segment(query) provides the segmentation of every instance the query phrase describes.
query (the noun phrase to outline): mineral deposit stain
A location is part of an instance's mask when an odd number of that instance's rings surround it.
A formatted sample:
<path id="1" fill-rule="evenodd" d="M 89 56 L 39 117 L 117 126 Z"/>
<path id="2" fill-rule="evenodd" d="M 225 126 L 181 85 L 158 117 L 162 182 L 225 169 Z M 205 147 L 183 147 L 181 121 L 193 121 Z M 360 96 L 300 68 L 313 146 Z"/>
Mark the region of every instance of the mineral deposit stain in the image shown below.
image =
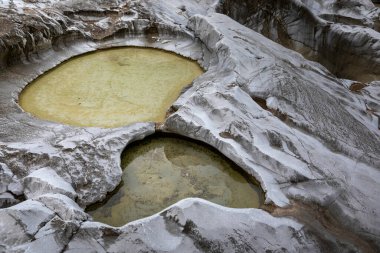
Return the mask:
<path id="1" fill-rule="evenodd" d="M 24 89 L 19 98 L 19 103 L 24 110 L 39 118 L 75 126 L 102 127 L 106 128 L 123 126 L 135 122 L 160 122 L 164 120 L 166 111 L 178 96 L 183 88 L 188 85 L 197 77 L 204 72 L 196 62 L 172 53 L 160 50 L 147 48 L 126 47 L 99 51 L 74 58 L 62 64 L 34 81 Z"/>
<path id="2" fill-rule="evenodd" d="M 128 222 L 154 214 L 182 199 L 189 197 L 199 197 L 221 205 L 237 208 L 258 208 L 264 196 L 260 188 L 254 185 L 246 174 L 241 171 L 237 166 L 217 152 L 200 144 L 172 137 L 153 137 L 133 144 L 127 148 L 122 157 L 122 166 L 123 170 L 122 183 L 110 196 L 105 202 L 93 205 L 87 210 L 95 220 L 115 226 L 122 226 Z"/>

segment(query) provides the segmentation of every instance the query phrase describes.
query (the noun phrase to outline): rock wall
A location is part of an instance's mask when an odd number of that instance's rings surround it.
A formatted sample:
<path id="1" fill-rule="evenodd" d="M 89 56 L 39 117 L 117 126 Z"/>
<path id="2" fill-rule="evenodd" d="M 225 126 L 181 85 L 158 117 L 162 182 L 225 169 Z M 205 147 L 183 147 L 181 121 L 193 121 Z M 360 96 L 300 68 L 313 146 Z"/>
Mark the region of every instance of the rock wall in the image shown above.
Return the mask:
<path id="1" fill-rule="evenodd" d="M 220 10 L 242 24 L 289 48 L 302 53 L 306 58 L 318 61 L 338 77 L 366 82 L 379 79 L 379 54 L 380 50 L 379 33 L 380 11 L 369 1 L 311 1 L 305 0 L 263 1 L 225 0 Z"/>

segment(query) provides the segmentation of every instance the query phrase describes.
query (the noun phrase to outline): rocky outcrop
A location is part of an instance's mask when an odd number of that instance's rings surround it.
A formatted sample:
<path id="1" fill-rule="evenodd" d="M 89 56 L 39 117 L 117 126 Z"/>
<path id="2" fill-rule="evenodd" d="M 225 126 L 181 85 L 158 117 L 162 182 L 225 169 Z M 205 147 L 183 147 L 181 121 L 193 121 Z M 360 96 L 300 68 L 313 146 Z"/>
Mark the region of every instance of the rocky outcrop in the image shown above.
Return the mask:
<path id="1" fill-rule="evenodd" d="M 47 168 L 43 168 L 33 172 L 27 176 L 23 179 L 24 189 L 24 193 L 27 198 L 32 198 L 37 197 L 46 193 L 54 192 L 55 193 L 60 193 L 69 197 L 74 200 L 77 196 L 75 191 L 70 184 L 65 181 L 64 179 L 57 175 L 57 174 L 54 170 Z"/>
<path id="2" fill-rule="evenodd" d="M 318 243 L 320 239 L 311 233 L 300 224 L 288 218 L 275 218 L 262 210 L 254 209 L 231 209 L 223 207 L 198 199 L 187 199 L 181 201 L 158 214 L 138 223 L 134 223 L 118 228 L 113 228 L 88 222 L 84 222 L 67 247 L 68 252 L 88 251 L 94 249 L 100 252 L 114 252 L 127 247 L 132 252 L 144 251 L 149 252 L 237 252 L 260 252 L 282 250 L 292 252 L 311 251 L 316 253 L 325 249 L 318 249 Z M 326 241 L 326 250 L 350 250 L 350 245 L 339 246 L 333 237 Z"/>
<path id="3" fill-rule="evenodd" d="M 307 58 L 318 61 L 339 77 L 366 82 L 379 79 L 379 63 L 380 41 L 379 32 L 380 10 L 374 6 L 371 1 L 312 1 L 304 0 L 268 1 L 245 1 L 225 0 L 220 11 L 248 27 L 285 46 L 301 53 Z"/>
<path id="4" fill-rule="evenodd" d="M 144 36 L 150 45 L 160 36 L 172 36 L 191 37 L 186 28 L 187 18 L 197 13 L 205 14 L 209 11 L 214 11 L 219 1 L 215 0 L 198 3 L 185 1 L 172 1 L 163 2 L 141 1 L 135 2 L 122 0 L 120 1 L 92 1 L 88 2 L 78 1 L 36 1 L 32 3 L 21 1 L 0 3 L 0 21 L 2 25 L 0 32 L 0 67 L 4 69 L 8 66 L 22 62 L 33 62 L 39 60 L 43 52 L 53 49 L 65 48 L 66 46 L 85 41 L 91 41 L 112 40 L 116 37 L 129 37 Z"/>
<path id="5" fill-rule="evenodd" d="M 123 250 L 157 252 L 231 252 L 285 251 L 338 252 L 377 252 L 380 248 L 379 172 L 380 162 L 379 109 L 378 82 L 364 83 L 339 77 L 368 81 L 377 78 L 378 51 L 376 20 L 376 8 L 367 1 L 250 1 L 142 1 L 39 1 L 16 1 L 11 9 L 7 3 L 0 5 L 2 22 L 0 40 L 3 71 L 0 75 L 0 188 L 3 198 L 24 195 L 29 199 L 11 207 L 0 209 L 0 252 L 39 252 L 43 249 L 52 252 L 119 252 Z M 165 122 L 139 123 L 115 129 L 79 128 L 43 121 L 23 112 L 17 103 L 18 93 L 34 78 L 73 56 L 99 49 L 127 45 L 157 47 L 198 60 L 206 72 L 184 91 L 170 109 Z M 156 131 L 176 133 L 211 144 L 257 179 L 266 193 L 264 209 L 230 209 L 197 199 L 186 199 L 153 216 L 116 228 L 95 222 L 82 210 L 88 205 L 102 199 L 120 183 L 120 154 L 128 143 L 154 133 Z M 253 29 L 290 48 L 308 51 L 334 73 L 252 30 Z M 245 26 L 222 14 L 215 13 L 216 9 L 222 10 Z"/>
<path id="6" fill-rule="evenodd" d="M 379 232 L 376 223 L 378 214 L 376 201 L 351 198 L 358 193 L 366 195 L 370 190 L 364 186 L 375 178 L 369 175 L 372 165 L 375 169 L 380 164 L 377 158 L 379 137 L 374 126 L 354 116 L 354 102 L 358 97 L 345 91 L 338 79 L 332 80 L 325 70 L 310 62 L 305 62 L 300 56 L 265 39 L 261 35 L 252 33 L 221 15 L 214 14 L 209 17 L 195 16 L 190 20 L 190 25 L 198 36 L 219 61 L 213 69 L 217 74 L 218 78 L 207 76 L 210 71 L 183 96 L 175 104 L 177 111 L 168 118 L 165 125 L 166 129 L 210 143 L 258 178 L 266 192 L 267 200 L 283 207 L 289 203 L 288 198 L 313 201 L 326 208 L 343 224 L 349 225 L 351 229 L 366 237 L 368 229 L 372 231 L 371 241 L 377 244 Z M 359 139 L 348 134 L 343 137 L 342 133 L 351 131 L 356 127 L 361 128 L 361 137 L 368 136 L 365 147 L 359 148 L 350 138 Z M 372 222 L 359 229 L 357 221 L 370 218 Z M 254 100 L 259 97 L 265 101 L 264 111 Z M 330 135 L 339 136 L 340 144 L 332 142 Z M 341 172 L 354 180 L 347 184 L 348 177 L 342 181 Z M 357 156 L 362 148 L 370 150 Z M 346 153 L 345 159 L 335 151 Z M 312 119 L 314 112 L 319 111 L 317 118 Z M 306 131 L 319 138 L 304 135 Z M 358 206 L 366 206 L 366 212 Z M 325 157 L 321 161 L 315 157 Z M 343 102 L 334 104 L 333 100 Z M 234 115 L 229 118 L 224 115 Z M 202 85 L 205 81 L 208 85 Z"/>
<path id="7" fill-rule="evenodd" d="M 0 252 L 39 252 L 43 251 L 50 252 L 59 252 L 63 251 L 68 243 L 80 227 L 82 222 L 88 219 L 88 215 L 71 199 L 62 194 L 46 194 L 32 200 L 25 201 L 13 207 L 5 209 L 0 209 L 0 215 L 1 219 L 0 228 L 1 233 L 0 238 Z"/>
<path id="8" fill-rule="evenodd" d="M 31 4 L 25 9 L 20 6 L 5 3 L 5 4 L 0 5 L 0 21 L 2 25 L 1 28 L 0 35 L 0 66 L 4 68 L 12 64 L 22 61 L 24 62 L 32 60 L 33 54 L 36 54 L 51 48 L 54 40 L 65 37 L 65 40 L 69 38 L 76 39 L 80 37 L 80 33 L 66 17 L 57 11 L 47 8 L 47 5 L 42 11 L 39 7 Z M 68 35 L 72 32 L 72 36 Z"/>
<path id="9" fill-rule="evenodd" d="M 6 164 L 2 163 L 0 163 L 0 208 L 11 206 L 20 202 L 20 199 L 24 199 L 22 197 L 23 191 L 23 187 L 21 183 L 17 178 L 12 172 Z"/>

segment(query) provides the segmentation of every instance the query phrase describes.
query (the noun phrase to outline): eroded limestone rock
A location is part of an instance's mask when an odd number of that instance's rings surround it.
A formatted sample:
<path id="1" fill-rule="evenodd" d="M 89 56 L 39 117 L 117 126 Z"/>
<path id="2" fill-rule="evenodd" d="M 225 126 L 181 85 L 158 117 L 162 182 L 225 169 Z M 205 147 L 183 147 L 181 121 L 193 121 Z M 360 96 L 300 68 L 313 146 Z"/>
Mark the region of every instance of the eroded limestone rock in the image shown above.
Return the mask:
<path id="1" fill-rule="evenodd" d="M 173 0 L 167 1 L 122 1 L 102 1 L 7 1 L 0 2 L 0 59 L 3 69 L 0 74 L 0 138 L 1 192 L 10 192 L 9 185 L 44 167 L 49 167 L 76 191 L 79 209 L 70 198 L 46 195 L 0 210 L 0 246 L 3 251 L 37 252 L 43 249 L 74 252 L 93 251 L 122 251 L 126 248 L 147 251 L 238 251 L 249 252 L 271 250 L 323 252 L 347 252 L 352 251 L 377 252 L 380 248 L 380 196 L 378 108 L 379 102 L 377 81 L 379 72 L 378 11 L 369 1 L 253 1 L 250 9 L 246 1 L 192 1 Z M 207 71 L 172 105 L 164 124 L 140 123 L 115 129 L 77 128 L 39 120 L 23 112 L 17 103 L 18 94 L 31 80 L 72 56 L 99 49 L 127 45 L 156 47 L 175 52 L 198 61 Z M 157 215 L 116 228 L 89 221 L 81 208 L 100 200 L 121 181 L 120 154 L 128 143 L 153 133 L 156 129 L 176 133 L 206 142 L 216 148 L 257 179 L 266 192 L 267 212 L 255 209 L 242 210 L 219 207 L 202 200 L 183 200 Z M 250 28 L 322 62 L 332 73 L 318 63 L 307 61 L 300 55 L 264 37 Z M 230 11 L 229 15 L 246 26 L 214 11 L 223 7 Z M 356 91 L 350 90 L 351 85 L 359 80 L 365 85 Z"/>
<path id="2" fill-rule="evenodd" d="M 31 200 L 27 200 L 15 206 L 5 209 L 0 209 L 0 215 L 1 219 L 0 226 L 0 249 L 4 250 L 5 252 L 16 251 L 18 247 L 23 244 L 33 241 L 35 235 L 46 223 L 52 219 L 55 215 L 53 211 L 45 207 L 42 203 L 35 201 Z"/>
<path id="3" fill-rule="evenodd" d="M 0 207 L 3 208 L 11 206 L 20 202 L 20 200 L 16 198 L 24 193 L 23 192 L 23 187 L 20 181 L 10 170 L 6 164 L 2 163 L 0 163 Z"/>
<path id="4" fill-rule="evenodd" d="M 347 251 L 354 248 L 349 245 L 340 245 L 331 234 L 322 239 L 314 235 L 299 223 L 288 218 L 275 218 L 260 209 L 234 209 L 222 207 L 200 199 L 186 199 L 170 207 L 162 212 L 147 219 L 132 223 L 119 228 L 113 228 L 100 223 L 84 222 L 67 247 L 68 252 L 77 252 L 84 250 L 96 249 L 100 252 L 119 252 L 126 248 L 134 252 L 143 251 L 151 252 L 155 251 L 162 252 L 260 252 L 280 250 L 295 252 L 305 251 L 318 252 L 324 252 L 317 244 L 323 241 L 326 250 L 340 250 Z"/>
<path id="5" fill-rule="evenodd" d="M 45 194 L 33 199 L 42 203 L 47 207 L 55 212 L 57 216 L 63 220 L 78 221 L 83 221 L 89 219 L 89 215 L 85 213 L 83 209 L 76 203 L 70 198 L 65 195 L 59 194 Z"/>
<path id="6" fill-rule="evenodd" d="M 59 193 L 67 196 L 70 198 L 75 199 L 77 195 L 71 184 L 70 184 L 58 175 L 53 169 L 44 167 L 40 169 L 33 172 L 23 179 L 24 189 L 24 193 L 27 198 L 34 198 L 47 193 Z"/>
<path id="7" fill-rule="evenodd" d="M 220 10 L 246 26 L 289 48 L 293 49 L 301 53 L 309 59 L 316 60 L 324 65 L 333 73 L 341 77 L 365 82 L 379 79 L 379 66 L 380 38 L 379 33 L 380 9 L 376 8 L 370 0 L 358 1 L 324 1 L 304 0 L 266 1 L 225 0 Z"/>

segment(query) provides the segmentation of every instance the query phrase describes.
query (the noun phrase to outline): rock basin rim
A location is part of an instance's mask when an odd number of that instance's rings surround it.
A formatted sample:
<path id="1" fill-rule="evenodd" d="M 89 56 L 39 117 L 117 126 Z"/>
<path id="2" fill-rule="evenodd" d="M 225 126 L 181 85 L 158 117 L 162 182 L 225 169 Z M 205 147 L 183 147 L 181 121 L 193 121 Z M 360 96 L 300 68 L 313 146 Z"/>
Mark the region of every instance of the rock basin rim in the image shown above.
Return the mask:
<path id="1" fill-rule="evenodd" d="M 255 206 L 258 201 L 258 205 L 254 207 L 238 207 L 224 206 L 230 208 L 244 209 L 247 208 L 261 208 L 264 203 L 264 193 L 261 188 L 259 182 L 251 175 L 245 171 L 215 148 L 200 140 L 195 140 L 185 136 L 166 132 L 157 131 L 154 134 L 147 136 L 143 139 L 134 141 L 128 144 L 121 155 L 121 157 L 125 157 L 126 155 L 133 156 L 135 155 L 128 153 L 142 148 L 144 149 L 146 144 L 150 145 L 152 141 L 157 144 L 161 141 L 173 141 L 177 140 L 181 142 L 183 141 L 195 146 L 198 152 L 200 147 L 211 154 L 216 155 L 220 161 L 220 162 L 228 164 L 231 170 L 233 170 L 238 173 L 241 177 L 245 179 L 245 183 L 250 185 L 255 194 L 252 193 L 252 199 L 255 199 Z M 108 193 L 105 199 L 99 202 L 90 205 L 86 207 L 86 212 L 95 213 L 101 218 L 102 214 L 95 210 L 101 208 L 126 185 L 123 179 L 121 181 L 113 191 Z M 176 202 L 189 198 L 204 198 L 196 196 L 189 196 L 174 202 L 173 202 L 156 213 L 160 213 Z M 123 174 L 127 168 L 123 168 L 127 165 L 122 166 Z M 107 206 L 107 208 L 111 208 L 115 203 Z M 239 203 L 239 205 L 246 205 L 249 203 Z M 119 222 L 119 226 L 126 224 Z M 202 161 L 207 163 L 210 161 Z M 203 169 L 208 169 L 205 166 Z M 219 203 L 218 205 L 225 206 Z M 148 218 L 152 215 L 150 215 L 145 218 Z M 133 222 L 134 221 L 130 221 L 126 223 Z M 229 172 L 228 170 L 223 173 Z M 222 164 L 218 165 L 222 167 Z M 198 178 L 193 180 L 199 180 Z M 257 196 L 257 200 L 254 197 Z M 207 201 L 211 200 L 203 199 Z M 143 217 L 138 219 L 144 219 Z M 122 199 L 122 194 L 120 198 Z M 190 170 L 190 174 L 192 174 Z"/>
<path id="2" fill-rule="evenodd" d="M 72 114 L 80 113 L 80 111 L 66 112 L 65 107 L 72 106 L 72 102 L 67 102 L 60 100 L 66 97 L 60 97 L 56 99 L 52 99 L 53 103 L 57 100 L 59 100 L 61 104 L 64 103 L 67 105 L 64 107 L 60 106 L 65 116 L 61 117 L 59 115 L 61 111 L 51 110 L 48 104 L 44 103 L 45 106 L 41 107 L 38 102 L 43 98 L 37 98 L 32 107 L 29 105 L 31 98 L 35 99 L 35 95 L 38 90 L 37 85 L 41 85 L 40 80 L 46 77 L 47 78 L 55 74 L 55 71 L 62 68 L 66 64 L 72 64 L 76 60 L 86 62 L 87 56 L 91 56 L 95 57 L 101 53 L 105 54 L 109 54 L 120 50 L 125 50 L 120 52 L 119 57 L 128 57 L 132 54 L 131 57 L 138 58 L 140 54 L 145 53 L 151 52 L 155 54 L 162 53 L 161 57 L 172 57 L 171 61 L 187 61 L 194 66 L 193 68 L 197 65 L 202 72 L 206 71 L 198 63 L 189 57 L 180 54 L 174 51 L 164 50 L 166 49 L 161 48 L 145 46 L 135 46 L 113 46 L 92 51 L 76 55 L 65 60 L 56 66 L 46 71 L 28 83 L 20 92 L 16 101 L 21 109 L 26 113 L 38 119 L 56 123 L 61 124 L 69 125 L 75 127 L 87 127 L 110 128 L 116 128 L 126 126 L 126 125 L 141 122 L 151 122 L 162 123 L 165 119 L 167 115 L 165 117 L 161 116 L 153 116 L 144 116 L 148 120 L 139 120 L 142 116 L 138 116 L 145 114 L 154 108 L 148 109 L 145 109 L 149 111 L 133 112 L 134 109 L 128 109 L 128 107 L 121 107 L 120 106 L 113 108 L 112 99 L 107 103 L 112 103 L 109 107 L 111 107 L 111 111 L 103 116 L 103 118 L 99 118 L 97 124 L 96 121 L 92 123 L 91 118 L 97 115 L 92 116 L 95 112 L 93 112 L 90 116 L 86 116 L 92 112 L 87 111 L 83 111 L 87 107 L 82 103 L 86 102 L 89 98 L 87 94 L 82 94 L 82 97 L 77 99 L 79 106 L 74 105 L 76 108 L 82 110 L 83 117 L 79 120 L 78 116 Z M 132 63 L 126 63 L 126 64 L 135 78 L 141 76 L 142 81 L 138 80 L 128 80 L 128 75 L 123 79 L 119 79 L 113 80 L 119 73 L 110 73 L 113 78 L 112 80 L 108 79 L 109 77 L 104 80 L 103 86 L 106 86 L 106 82 L 109 82 L 112 86 L 119 83 L 124 82 L 124 86 L 123 90 L 130 96 L 135 97 L 141 96 L 141 94 L 134 94 L 136 87 L 141 86 L 146 86 L 145 84 L 147 79 L 146 78 L 152 79 L 149 73 L 144 73 L 134 74 L 134 70 L 137 66 L 133 61 Z M 187 89 L 191 86 L 193 80 L 187 79 L 188 81 L 183 82 L 182 80 L 178 80 L 176 85 L 179 87 L 174 91 L 169 92 L 171 99 L 171 103 L 174 102 L 175 98 L 174 96 L 180 96 L 183 91 Z M 126 118 L 125 123 L 121 120 L 117 121 L 117 123 L 104 123 L 102 122 L 111 116 L 113 121 L 117 120 L 114 115 L 110 113 L 116 109 L 123 111 L 124 108 L 129 110 L 125 114 L 119 113 L 119 115 Z M 75 89 L 84 89 L 81 87 L 84 83 L 88 83 L 91 78 L 93 74 L 87 71 L 86 73 L 83 73 L 84 79 L 80 81 L 79 80 L 71 79 L 70 83 L 76 84 Z M 49 81 L 48 85 L 54 87 L 58 85 L 58 80 L 54 79 Z M 170 106 L 168 102 L 165 102 L 166 105 L 160 110 L 166 110 L 166 115 L 170 109 Z M 161 99 L 165 99 L 167 98 L 155 97 L 150 98 L 154 104 L 156 99 L 161 103 Z M 174 85 L 173 81 L 169 80 L 168 88 L 173 89 L 172 87 Z M 143 69 L 151 68 L 155 66 L 150 66 L 144 67 L 144 62 L 139 67 Z M 165 82 L 160 80 L 160 76 L 157 76 L 156 82 L 163 84 Z M 140 110 L 140 108 L 146 106 L 142 104 L 134 108 Z M 196 69 L 190 69 L 190 65 L 183 66 L 192 71 Z M 72 98 L 78 96 L 73 90 Z M 29 89 L 30 91 L 34 87 L 34 93 L 30 94 Z M 51 116 L 52 112 L 58 114 L 57 116 Z M 119 56 L 114 55 L 110 55 L 109 57 L 118 57 Z M 161 120 L 157 121 L 153 120 L 153 117 Z M 58 93 L 66 92 L 67 88 Z M 98 108 L 97 111 L 102 110 L 105 108 Z M 147 90 L 146 92 L 150 93 L 153 90 Z M 162 73 L 167 76 L 162 76 L 167 78 L 168 74 Z M 117 63 L 121 66 L 125 66 L 121 63 Z M 103 73 L 107 74 L 107 71 L 112 71 L 110 69 Z M 144 49 L 151 50 L 144 52 Z M 92 104 L 96 101 L 93 98 Z M 50 99 L 50 97 L 46 97 L 44 99 Z M 136 103 L 140 100 L 136 98 Z M 55 109 L 55 104 L 51 104 Z M 72 117 L 71 115 L 73 115 L 73 120 L 69 119 Z M 43 109 L 48 107 L 50 110 Z M 27 94 L 28 94 L 29 99 L 26 98 Z M 147 86 L 148 89 L 153 87 Z M 170 77 L 175 81 L 174 77 Z M 64 81 L 65 83 L 65 79 L 59 79 Z M 116 105 L 118 101 L 114 101 Z M 91 90 L 91 87 L 86 88 Z M 97 94 L 101 91 L 96 91 Z M 157 56 L 152 55 L 158 59 Z M 166 96 L 165 93 L 161 95 Z M 127 118 L 131 118 L 134 120 L 131 120 Z M 54 93 L 51 95 L 56 96 Z M 45 90 L 47 89 L 45 84 Z M 158 88 L 162 90 L 164 88 Z M 119 92 L 123 92 L 121 89 Z M 41 92 L 37 93 L 41 95 Z M 139 98 L 143 100 L 143 97 Z M 102 98 L 98 98 L 99 101 Z M 126 103 L 125 106 L 129 106 Z M 46 112 L 50 112 L 47 115 Z M 159 113 L 163 115 L 163 112 Z M 78 119 L 74 119 L 76 116 Z M 33 111 L 37 110 L 36 113 Z M 158 68 L 161 67 L 157 65 Z M 200 76 L 195 76 L 196 78 Z M 152 83 L 151 85 L 156 85 Z M 138 117 L 135 119 L 132 118 Z M 160 105 L 154 106 L 156 107 Z M 77 66 L 80 67 L 81 65 Z M 91 107 L 91 101 L 90 104 Z"/>
<path id="3" fill-rule="evenodd" d="M 89 1 L 12 1 L 13 7 L 0 2 L 0 17 L 5 26 L 0 26 L 0 63 L 5 69 L 0 74 L 0 163 L 1 189 L 15 205 L 0 210 L 2 221 L 0 237 L 1 248 L 8 252 L 82 252 L 86 251 L 119 252 L 126 248 L 136 252 L 213 252 L 260 252 L 281 250 L 291 252 L 378 252 L 380 248 L 380 194 L 378 114 L 379 108 L 379 82 L 371 79 L 379 74 L 379 10 L 368 0 L 328 1 L 260 1 L 230 0 L 222 1 L 196 0 Z M 78 128 L 39 120 L 24 114 L 16 102 L 20 91 L 31 80 L 68 58 L 103 47 L 133 45 L 158 47 L 178 52 L 198 61 L 207 71 L 173 103 L 164 124 L 138 123 L 114 129 Z M 159 214 L 116 228 L 92 221 L 82 208 L 100 200 L 120 182 L 120 154 L 128 143 L 155 133 L 157 129 L 201 140 L 216 148 L 257 179 L 266 193 L 266 211 L 258 209 L 229 209 L 198 199 L 184 199 Z M 290 49 L 303 50 L 303 44 L 327 66 L 337 66 L 332 73 L 318 63 L 309 61 Z M 25 194 L 27 200 L 17 204 L 12 195 Z M 355 93 L 349 89 L 355 85 L 360 88 Z M 225 14 L 219 14 L 221 5 Z M 356 81 L 368 82 L 357 85 Z"/>

